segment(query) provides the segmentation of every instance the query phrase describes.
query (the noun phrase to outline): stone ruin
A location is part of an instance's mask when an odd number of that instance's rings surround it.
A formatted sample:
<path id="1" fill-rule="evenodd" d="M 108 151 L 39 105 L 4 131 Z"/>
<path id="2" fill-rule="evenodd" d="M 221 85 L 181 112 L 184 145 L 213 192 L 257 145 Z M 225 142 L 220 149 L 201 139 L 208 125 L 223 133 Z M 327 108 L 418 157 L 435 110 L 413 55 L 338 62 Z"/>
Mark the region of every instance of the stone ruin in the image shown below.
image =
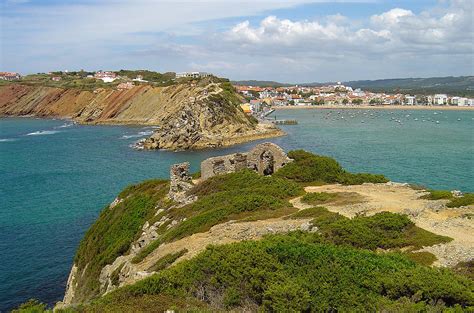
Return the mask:
<path id="1" fill-rule="evenodd" d="M 216 175 L 235 172 L 245 168 L 248 168 L 255 171 L 261 175 L 271 175 L 286 164 L 292 161 L 280 147 L 272 143 L 263 143 L 258 145 L 257 145 L 247 153 L 238 153 L 227 155 L 209 158 L 205 160 L 201 163 L 201 178 L 206 179 Z"/>
<path id="2" fill-rule="evenodd" d="M 201 163 L 201 179 L 205 180 L 216 175 L 236 172 L 246 168 L 250 169 L 261 175 L 271 175 L 286 164 L 292 161 L 280 147 L 272 143 L 263 143 L 257 145 L 247 153 L 237 153 L 221 156 L 209 158 L 205 160 Z M 181 205 L 186 205 L 196 200 L 196 196 L 188 195 L 188 191 L 193 187 L 191 175 L 190 177 L 189 172 L 190 162 L 186 162 L 172 165 L 170 169 L 170 189 L 168 194 L 169 198 L 177 202 Z"/>
<path id="3" fill-rule="evenodd" d="M 188 191 L 193 187 L 191 175 L 190 177 L 189 172 L 189 162 L 185 162 L 183 163 L 175 164 L 171 166 L 170 171 L 170 189 L 168 194 L 169 198 L 177 202 L 182 204 L 186 204 L 194 201 L 193 196 L 188 196 Z"/>

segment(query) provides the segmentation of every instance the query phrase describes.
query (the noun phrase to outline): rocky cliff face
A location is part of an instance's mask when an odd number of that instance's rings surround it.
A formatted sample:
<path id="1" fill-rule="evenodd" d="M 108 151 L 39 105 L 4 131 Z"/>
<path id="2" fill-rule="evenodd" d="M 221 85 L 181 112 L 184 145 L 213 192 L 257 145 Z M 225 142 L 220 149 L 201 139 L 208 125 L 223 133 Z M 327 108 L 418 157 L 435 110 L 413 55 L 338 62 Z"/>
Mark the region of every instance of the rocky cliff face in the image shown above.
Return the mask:
<path id="1" fill-rule="evenodd" d="M 283 134 L 278 129 L 268 126 L 262 127 L 243 113 L 235 102 L 237 95 L 221 88 L 222 83 L 205 80 L 196 83 L 189 82 L 165 87 L 154 87 L 147 85 L 136 86 L 126 90 L 99 89 L 92 91 L 12 84 L 0 87 L 0 116 L 30 116 L 71 118 L 81 123 L 96 124 L 125 124 L 158 125 L 160 129 L 139 146 L 148 149 L 193 149 L 229 145 L 255 139 L 277 136 Z"/>

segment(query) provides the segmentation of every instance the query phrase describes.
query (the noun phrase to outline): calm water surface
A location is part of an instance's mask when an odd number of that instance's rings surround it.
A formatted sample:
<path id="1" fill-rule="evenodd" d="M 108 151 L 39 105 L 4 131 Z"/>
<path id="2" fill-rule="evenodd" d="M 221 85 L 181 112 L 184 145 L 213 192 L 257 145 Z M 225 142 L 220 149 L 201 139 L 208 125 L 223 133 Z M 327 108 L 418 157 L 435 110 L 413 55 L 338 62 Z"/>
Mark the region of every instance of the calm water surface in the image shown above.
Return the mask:
<path id="1" fill-rule="evenodd" d="M 0 119 L 0 312 L 4 312 L 32 297 L 51 304 L 61 299 L 75 250 L 82 236 L 104 206 L 111 202 L 119 191 L 129 184 L 153 177 L 167 178 L 170 164 L 190 160 L 193 171 L 198 169 L 200 161 L 210 156 L 246 150 L 257 142 L 231 148 L 196 152 L 134 151 L 128 146 L 136 139 L 149 133 L 152 129 L 143 127 L 89 126 L 73 125 L 68 121 L 31 119 Z M 298 119 L 299 125 L 283 127 L 289 136 L 269 140 L 288 150 L 300 148 L 334 157 L 348 170 L 381 173 L 396 181 L 410 182 L 434 188 L 457 189 L 474 192 L 474 111 L 432 111 L 344 110 L 281 110 L 274 114 L 279 119 Z"/>

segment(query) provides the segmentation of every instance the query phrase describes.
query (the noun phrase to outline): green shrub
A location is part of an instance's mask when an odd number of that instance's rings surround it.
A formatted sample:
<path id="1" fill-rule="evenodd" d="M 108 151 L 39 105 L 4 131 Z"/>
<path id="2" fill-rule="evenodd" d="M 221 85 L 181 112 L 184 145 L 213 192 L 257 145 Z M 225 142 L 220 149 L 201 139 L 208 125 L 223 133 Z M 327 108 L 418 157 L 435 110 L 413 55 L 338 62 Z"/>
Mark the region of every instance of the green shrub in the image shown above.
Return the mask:
<path id="1" fill-rule="evenodd" d="M 159 238 L 140 251 L 132 260 L 133 264 L 140 262 L 162 243 L 180 239 L 193 234 L 207 231 L 214 225 L 231 220 L 239 220 L 252 217 L 263 218 L 276 217 L 293 213 L 287 209 L 293 208 L 287 199 L 303 194 L 303 188 L 295 183 L 282 178 L 267 176 L 262 176 L 250 170 L 243 170 L 236 173 L 215 176 L 206 180 L 193 188 L 189 193 L 198 196 L 198 200 L 186 206 L 167 213 L 172 215 L 178 210 L 182 216 L 186 216 L 186 220 L 168 230 Z"/>
<path id="2" fill-rule="evenodd" d="M 447 203 L 447 207 L 453 208 L 454 207 L 458 207 L 472 205 L 474 204 L 474 194 L 470 193 L 467 193 L 462 196 L 463 197 L 456 198 L 452 198 L 452 200 L 451 201 Z"/>
<path id="3" fill-rule="evenodd" d="M 78 284 L 76 291 L 77 300 L 83 300 L 92 298 L 99 294 L 99 288 L 100 286 L 98 278 L 101 270 L 105 265 L 110 264 L 119 256 L 127 253 L 131 243 L 140 235 L 143 224 L 155 214 L 157 201 L 165 196 L 168 190 L 169 186 L 166 181 L 160 180 L 151 180 L 137 185 L 126 188 L 119 196 L 123 201 L 112 208 L 106 207 L 101 213 L 97 220 L 86 233 L 78 248 L 74 261 L 78 268 L 79 273 Z"/>
<path id="4" fill-rule="evenodd" d="M 47 308 L 46 304 L 42 303 L 39 301 L 35 299 L 31 299 L 26 302 L 22 304 L 17 308 L 12 310 L 11 313 L 35 313 L 52 312 L 51 310 L 47 310 Z"/>
<path id="5" fill-rule="evenodd" d="M 317 226 L 322 234 L 329 242 L 340 245 L 350 245 L 355 247 L 373 250 L 378 248 L 387 249 L 411 246 L 418 248 L 451 241 L 451 238 L 434 234 L 418 227 L 405 215 L 401 215 L 387 212 L 383 212 L 370 216 L 357 216 L 351 219 L 345 218 L 338 218 L 334 221 L 329 221 L 325 220 L 321 221 L 317 219 L 313 220 L 313 224 Z"/>
<path id="6" fill-rule="evenodd" d="M 277 171 L 275 175 L 293 180 L 297 182 L 308 183 L 314 183 L 318 184 L 323 183 L 339 183 L 347 185 L 350 185 L 366 183 L 384 183 L 388 181 L 383 175 L 376 175 L 364 173 L 356 174 L 350 173 L 344 170 L 337 161 L 329 157 L 316 155 L 302 150 L 289 151 L 288 156 L 295 160 Z"/>
<path id="7" fill-rule="evenodd" d="M 423 199 L 432 200 L 449 199 L 453 198 L 452 194 L 450 191 L 446 190 L 428 190 L 429 193 L 421 197 Z"/>
<path id="8" fill-rule="evenodd" d="M 469 278 L 474 281 L 474 260 L 469 260 L 471 261 L 460 262 L 454 267 L 454 271 L 461 275 L 462 275 Z"/>
<path id="9" fill-rule="evenodd" d="M 297 234 L 269 236 L 261 241 L 249 241 L 220 246 L 211 246 L 194 258 L 177 264 L 133 285 L 119 289 L 93 303 L 95 310 L 99 311 L 107 303 L 119 302 L 123 299 L 141 298 L 145 295 L 171 295 L 177 299 L 195 297 L 212 304 L 215 310 L 253 308 L 271 311 L 293 310 L 299 311 L 375 311 L 382 307 L 411 307 L 432 308 L 436 305 L 443 309 L 457 305 L 465 307 L 474 305 L 473 282 L 444 269 L 435 269 L 417 265 L 400 254 L 381 254 L 349 247 L 309 242 L 306 238 L 318 235 L 301 233 Z"/>

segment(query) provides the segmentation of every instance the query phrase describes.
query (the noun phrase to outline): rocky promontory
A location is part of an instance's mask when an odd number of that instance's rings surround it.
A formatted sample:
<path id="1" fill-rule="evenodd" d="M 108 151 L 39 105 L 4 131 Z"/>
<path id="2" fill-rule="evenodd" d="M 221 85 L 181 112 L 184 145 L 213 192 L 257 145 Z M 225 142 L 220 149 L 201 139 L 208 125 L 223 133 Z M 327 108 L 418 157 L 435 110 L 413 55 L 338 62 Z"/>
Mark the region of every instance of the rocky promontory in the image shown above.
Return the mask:
<path id="1" fill-rule="evenodd" d="M 149 138 L 140 142 L 137 146 L 146 149 L 165 149 L 176 150 L 209 148 L 231 145 L 253 140 L 284 135 L 282 131 L 272 125 L 260 124 L 252 117 L 247 115 L 240 109 L 239 104 L 242 100 L 227 81 L 213 77 L 199 80 L 178 82 L 169 86 L 159 87 L 148 85 L 137 85 L 127 89 L 107 88 L 98 88 L 91 91 L 77 88 L 62 88 L 14 83 L 0 86 L 0 116 L 24 116 L 68 118 L 83 124 L 113 124 L 152 125 L 158 127 L 155 133 Z"/>

